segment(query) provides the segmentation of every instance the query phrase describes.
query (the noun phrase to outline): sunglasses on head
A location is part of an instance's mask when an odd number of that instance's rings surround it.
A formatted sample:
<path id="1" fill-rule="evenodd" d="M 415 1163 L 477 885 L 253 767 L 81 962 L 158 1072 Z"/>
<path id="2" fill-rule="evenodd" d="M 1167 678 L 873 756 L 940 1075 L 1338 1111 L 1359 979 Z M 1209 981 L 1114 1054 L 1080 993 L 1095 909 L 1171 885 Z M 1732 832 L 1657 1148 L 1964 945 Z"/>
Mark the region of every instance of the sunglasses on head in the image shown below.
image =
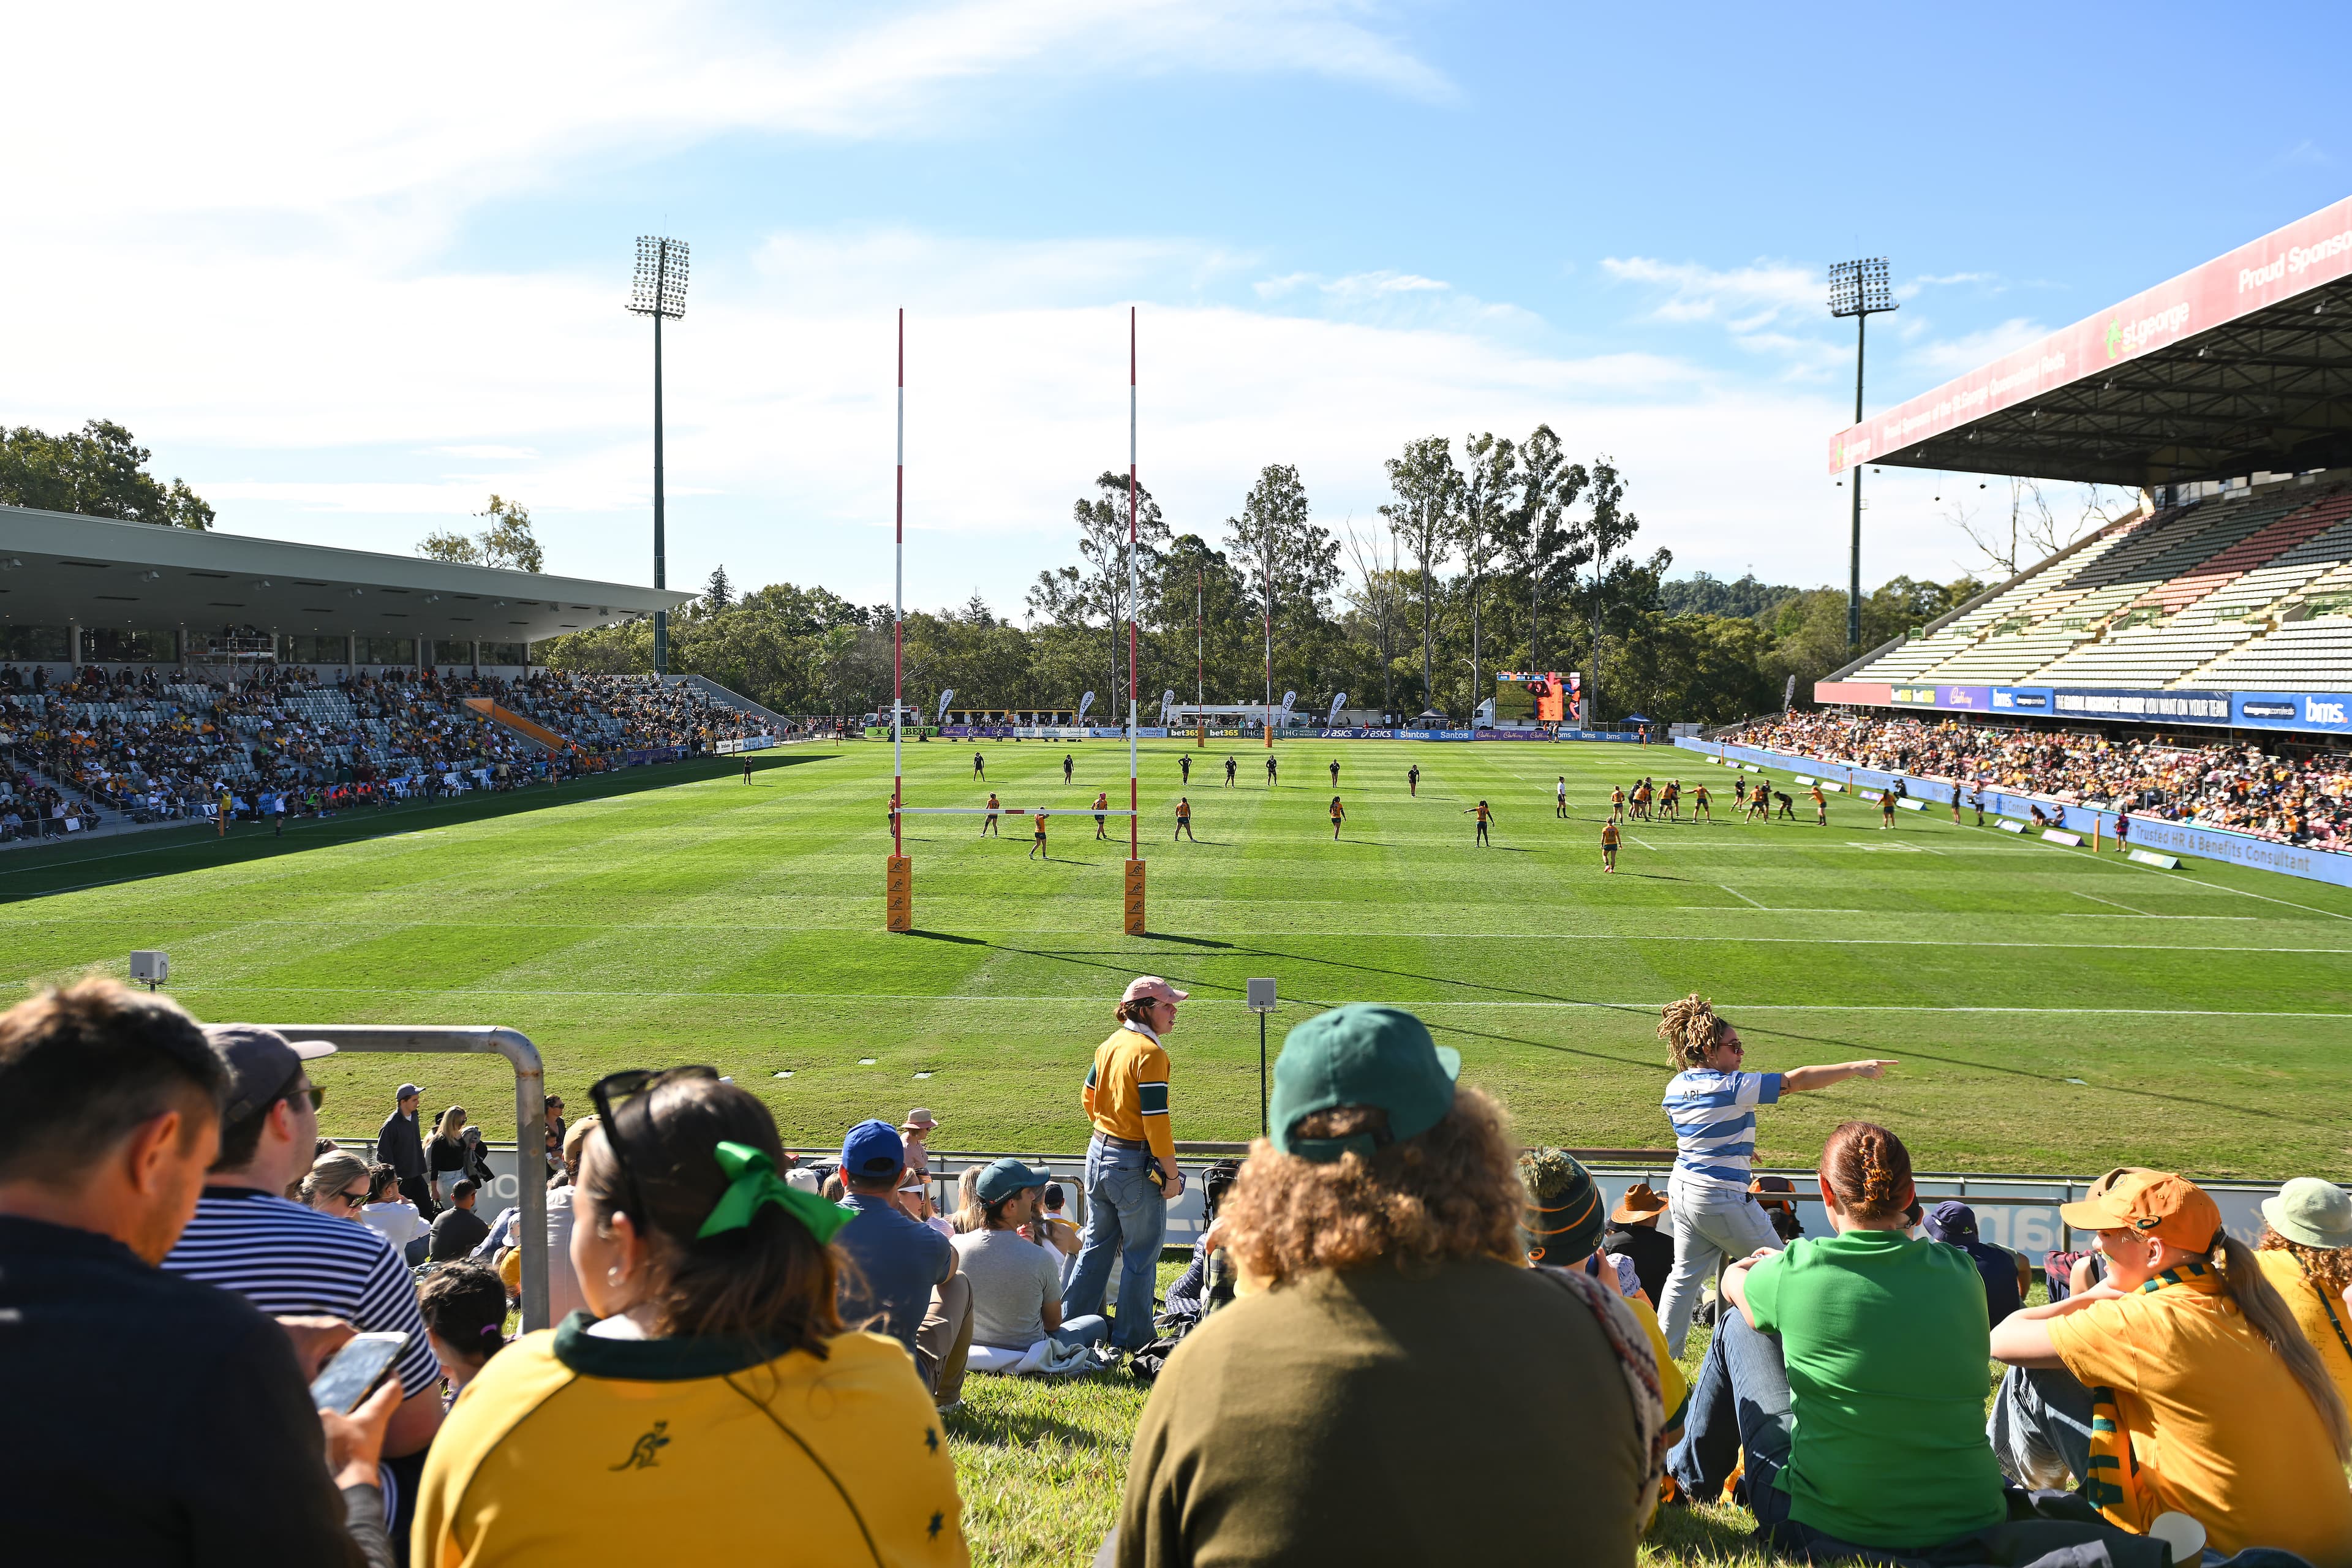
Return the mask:
<path id="1" fill-rule="evenodd" d="M 638 1133 L 651 1129 L 651 1110 L 646 1096 L 654 1089 L 670 1081 L 719 1079 L 716 1069 L 708 1066 L 687 1066 L 665 1069 L 626 1069 L 607 1076 L 591 1087 L 590 1094 L 604 1134 L 604 1142 L 620 1170 L 628 1199 L 623 1212 L 627 1213 L 641 1235 L 652 1226 L 652 1220 L 635 1167 L 627 1152 L 628 1134 L 622 1129 L 623 1112 L 632 1112 Z"/>

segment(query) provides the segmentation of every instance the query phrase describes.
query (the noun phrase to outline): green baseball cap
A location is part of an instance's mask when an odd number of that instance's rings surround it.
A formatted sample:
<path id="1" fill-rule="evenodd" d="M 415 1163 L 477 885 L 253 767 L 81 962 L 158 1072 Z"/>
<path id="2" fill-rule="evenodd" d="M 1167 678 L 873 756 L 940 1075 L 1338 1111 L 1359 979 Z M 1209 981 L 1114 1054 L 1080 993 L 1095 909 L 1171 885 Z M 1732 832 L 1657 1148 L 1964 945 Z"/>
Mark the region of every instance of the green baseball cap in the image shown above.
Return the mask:
<path id="1" fill-rule="evenodd" d="M 1349 1004 L 1310 1018 L 1287 1033 L 1276 1067 L 1268 1112 L 1272 1142 L 1279 1152 L 1315 1163 L 1335 1163 L 1350 1151 L 1370 1159 L 1381 1143 L 1413 1139 L 1439 1122 L 1453 1105 L 1460 1053 L 1435 1045 L 1424 1023 L 1406 1011 L 1380 1004 Z M 1376 1107 L 1388 1112 L 1389 1125 L 1384 1136 L 1365 1132 L 1340 1139 L 1296 1136 L 1292 1130 L 1307 1116 L 1347 1106 Z"/>

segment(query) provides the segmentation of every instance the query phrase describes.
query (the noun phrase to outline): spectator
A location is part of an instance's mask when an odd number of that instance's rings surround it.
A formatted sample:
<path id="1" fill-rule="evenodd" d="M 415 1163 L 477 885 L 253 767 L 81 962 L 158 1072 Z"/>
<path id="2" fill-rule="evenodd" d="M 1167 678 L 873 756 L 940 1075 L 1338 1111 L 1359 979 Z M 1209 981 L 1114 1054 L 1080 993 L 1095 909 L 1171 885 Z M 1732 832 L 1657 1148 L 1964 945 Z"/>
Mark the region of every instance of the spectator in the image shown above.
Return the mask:
<path id="1" fill-rule="evenodd" d="M 2082 1201 L 2061 1205 L 2065 1225 L 2093 1233 L 2109 1277 L 2054 1305 L 2021 1309 L 1990 1332 L 1991 1355 L 2011 1368 L 2000 1384 L 1987 1432 L 2004 1468 L 2023 1486 L 2082 1484 L 2084 1495 L 2114 1524 L 2142 1533 L 2165 1511 L 2183 1512 L 2203 1524 L 2210 1547 L 2229 1555 L 2255 1545 L 2297 1552 L 2319 1568 L 2352 1568 L 2352 1495 L 2342 1468 L 2352 1456 L 2352 1425 L 2323 1364 L 2247 1246 L 2227 1236 L 2212 1197 L 2180 1175 L 2123 1167 L 2100 1177 Z"/>
<path id="2" fill-rule="evenodd" d="M 1077 1318 L 1103 1313 L 1114 1259 L 1119 1268 L 1114 1342 L 1121 1350 L 1137 1350 L 1152 1339 L 1157 1261 L 1166 1227 L 1166 1205 L 1181 1194 L 1184 1180 L 1175 1162 L 1168 1089 L 1170 1065 L 1161 1037 L 1175 1027 L 1177 1007 L 1189 994 L 1154 975 L 1130 982 L 1116 1012 L 1118 1027 L 1095 1052 L 1080 1097 L 1093 1125 L 1084 1176 L 1087 1204 L 1082 1247 L 1062 1302 L 1066 1317 Z"/>
<path id="3" fill-rule="evenodd" d="M 896 1190 L 905 1172 L 903 1142 L 889 1124 L 874 1119 L 858 1124 L 845 1137 L 839 1171 L 847 1193 L 843 1204 L 854 1215 L 835 1239 L 835 1246 L 856 1268 L 843 1282 L 840 1307 L 844 1321 L 873 1323 L 910 1352 L 942 1412 L 957 1407 L 972 1332 L 972 1289 L 960 1274 L 956 1250 L 949 1238 L 909 1218 L 896 1202 Z"/>
<path id="4" fill-rule="evenodd" d="M 380 1163 L 369 1167 L 370 1195 L 358 1215 L 363 1224 L 378 1232 L 396 1250 L 404 1253 L 411 1243 L 428 1233 L 428 1226 L 415 1206 L 401 1194 L 397 1174 L 390 1165 Z"/>
<path id="5" fill-rule="evenodd" d="M 370 1197 L 369 1166 L 361 1157 L 337 1149 L 315 1157 L 310 1172 L 299 1183 L 299 1197 L 307 1206 L 338 1218 L 364 1224 L 361 1212 Z"/>
<path id="6" fill-rule="evenodd" d="M 825 1245 L 847 1216 L 780 1179 L 782 1151 L 772 1116 L 751 1094 L 699 1068 L 617 1074 L 596 1086 L 601 1118 L 581 1151 L 572 1249 L 590 1312 L 523 1337 L 491 1359 L 457 1404 L 427 1465 L 415 1539 L 417 1563 L 798 1561 L 806 1563 L 966 1563 L 952 1465 L 933 1409 L 901 1351 L 879 1337 L 845 1331 L 836 1313 L 836 1255 Z"/>
<path id="7" fill-rule="evenodd" d="M 959 1173 L 957 1208 L 950 1217 L 951 1234 L 959 1235 L 975 1232 L 982 1227 L 984 1216 L 975 1190 L 981 1167 L 968 1166 Z"/>
<path id="8" fill-rule="evenodd" d="M 1930 1555 L 1965 1563 L 2020 1562 L 2064 1546 L 2105 1540 L 2123 1561 L 2163 1564 L 2115 1545 L 2104 1527 L 2044 1520 L 2011 1525 L 2000 1472 L 1982 1436 L 1986 1321 L 1983 1286 L 1971 1258 L 1955 1249 L 1906 1234 L 1919 1218 L 1908 1151 L 1890 1131 L 1867 1122 L 1845 1122 L 1833 1132 L 1822 1152 L 1818 1180 L 1832 1234 L 1735 1261 L 1722 1281 L 1728 1307 L 1711 1343 L 1694 1394 L 1687 1434 L 1669 1459 L 1679 1483 L 1691 1496 L 1712 1498 L 1738 1462 L 1760 1540 L 1777 1550 L 1818 1559 L 1859 1554 Z"/>
<path id="9" fill-rule="evenodd" d="M 1674 1262 L 1673 1239 L 1658 1228 L 1659 1217 L 1666 1211 L 1666 1200 L 1645 1182 L 1635 1182 L 1609 1215 L 1612 1228 L 1604 1235 L 1601 1245 L 1604 1252 L 1631 1259 L 1643 1292 L 1654 1308 L 1664 1300 L 1664 1289 Z"/>
<path id="10" fill-rule="evenodd" d="M 366 1331 L 399 1331 L 409 1337 L 395 1365 L 407 1394 L 385 1434 L 384 1456 L 394 1460 L 424 1450 L 440 1424 L 437 1375 L 406 1267 L 381 1237 L 278 1196 L 308 1165 L 320 1093 L 310 1085 L 302 1063 L 333 1052 L 324 1041 L 289 1042 L 273 1031 L 247 1024 L 210 1025 L 205 1032 L 231 1074 L 217 1158 L 193 1216 L 162 1265 L 165 1270 L 244 1296 L 258 1310 L 272 1314 L 328 1314 Z"/>
<path id="11" fill-rule="evenodd" d="M 1522 1196 L 1507 1126 L 1491 1099 L 1454 1083 L 1459 1057 L 1436 1047 L 1419 1019 L 1394 1008 L 1352 1004 L 1310 1019 L 1289 1033 L 1275 1071 L 1270 1139 L 1257 1142 L 1222 1214 L 1249 1290 L 1185 1337 L 1156 1383 L 1135 1437 L 1113 1555 L 1120 1565 L 1274 1562 L 1634 1563 L 1636 1540 L 1657 1496 L 1664 1419 L 1656 1363 L 1616 1291 L 1579 1273 L 1518 1268 Z M 1512 1506 L 1473 1506 L 1471 1499 L 1519 1500 Z"/>
<path id="12" fill-rule="evenodd" d="M 970 1282 L 972 1303 L 971 1344 L 1024 1352 L 1046 1338 L 1065 1346 L 1100 1344 L 1108 1331 L 1108 1321 L 1100 1316 L 1065 1321 L 1062 1313 L 1059 1256 L 1050 1247 L 1022 1234 L 1022 1227 L 1034 1226 L 1041 1213 L 1040 1198 L 1050 1174 L 1008 1156 L 985 1167 L 976 1184 L 983 1214 L 982 1227 L 954 1239 L 960 1276 Z"/>
<path id="13" fill-rule="evenodd" d="M 439 1117 L 435 1134 L 425 1150 L 428 1188 L 434 1205 L 446 1207 L 450 1185 L 468 1173 L 470 1162 L 462 1136 L 467 1114 L 462 1106 L 451 1106 Z"/>
<path id="14" fill-rule="evenodd" d="M 909 1110 L 899 1128 L 909 1170 L 927 1178 L 929 1173 L 928 1136 L 939 1125 L 933 1114 L 928 1108 L 918 1107 Z"/>
<path id="15" fill-rule="evenodd" d="M 415 1085 L 404 1083 L 399 1089 L 394 1110 L 381 1124 L 376 1141 L 376 1158 L 393 1167 L 401 1190 L 423 1215 L 429 1218 L 435 1207 L 426 1182 L 426 1168 L 419 1121 L 421 1091 Z"/>
<path id="16" fill-rule="evenodd" d="M 2030 1269 L 2020 1255 L 1979 1240 L 1977 1218 L 1971 1206 L 1954 1199 L 1938 1204 L 1925 1215 L 1924 1227 L 1930 1239 L 1957 1247 L 1969 1256 L 1984 1281 L 1990 1323 L 1998 1324 L 2021 1306 Z"/>
<path id="17" fill-rule="evenodd" d="M 1805 1234 L 1797 1210 L 1795 1185 L 1790 1178 L 1772 1174 L 1763 1174 L 1752 1177 L 1748 1189 L 1751 1198 L 1764 1212 L 1780 1245 L 1784 1247 Z"/>
<path id="18" fill-rule="evenodd" d="M 1229 1159 L 1215 1162 L 1202 1173 L 1202 1229 L 1195 1240 L 1187 1268 L 1167 1289 L 1161 1324 L 1178 1338 L 1209 1313 L 1230 1303 L 1235 1296 L 1235 1279 L 1224 1228 L 1219 1225 L 1224 1202 L 1239 1174 L 1242 1162 Z M 1047 1195 L 1050 1200 L 1055 1189 L 1048 1187 Z"/>
<path id="19" fill-rule="evenodd" d="M 1680 1357 L 1703 1285 L 1721 1263 L 1780 1245 L 1778 1233 L 1748 1188 L 1758 1106 L 1777 1103 L 1782 1094 L 1818 1089 L 1853 1077 L 1879 1078 L 1893 1062 L 1874 1059 L 1761 1073 L 1741 1070 L 1745 1047 L 1737 1029 L 1715 1015 L 1707 1001 L 1696 994 L 1664 1007 L 1657 1034 L 1667 1042 L 1676 1072 L 1663 1101 L 1675 1128 L 1678 1150 L 1668 1187 L 1668 1214 L 1676 1256 L 1659 1312 L 1669 1348 Z"/>
<path id="20" fill-rule="evenodd" d="M 1652 1306 L 1641 1296 L 1638 1274 L 1629 1258 L 1609 1258 L 1600 1248 L 1606 1224 L 1601 1193 L 1584 1166 L 1561 1149 L 1538 1149 L 1521 1154 L 1517 1167 L 1528 1205 L 1522 1229 L 1526 1258 L 1531 1267 L 1576 1271 L 1615 1290 L 1641 1328 L 1658 1371 L 1660 1401 L 1665 1413 L 1663 1443 L 1670 1447 L 1679 1439 L 1685 1418 L 1688 1384 L 1665 1348 L 1663 1333 Z"/>
<path id="21" fill-rule="evenodd" d="M 2266 1224 L 2257 1242 L 2256 1258 L 2269 1284 L 2279 1293 L 2327 1369 L 2340 1399 L 2352 1407 L 2352 1197 L 2332 1183 L 2306 1177 L 2293 1180 L 2260 1205 Z"/>
<path id="22" fill-rule="evenodd" d="M 0 1016 L 0 1354 L 15 1418 L 0 1425 L 0 1505 L 10 1559 L 27 1563 L 218 1564 L 388 1563 L 375 1451 L 400 1394 L 391 1384 L 348 1417 L 313 1413 L 293 1339 L 244 1300 L 157 1268 L 193 1213 L 220 1142 L 220 1103 L 230 1076 L 193 1020 L 170 1000 L 98 979 L 30 997 Z M 169 1462 L 142 1464 L 125 1440 L 128 1412 L 141 1429 L 165 1435 Z M 321 1355 L 348 1330 L 302 1336 Z M 295 1119 L 278 1100 L 259 1113 L 284 1125 Z"/>
<path id="23" fill-rule="evenodd" d="M 471 1177 L 457 1180 L 451 1189 L 451 1206 L 433 1221 L 426 1257 L 432 1262 L 449 1262 L 467 1258 L 488 1236 L 488 1226 L 475 1214 L 478 1186 Z"/>
<path id="24" fill-rule="evenodd" d="M 1081 1245 L 1077 1227 L 1065 1215 L 1066 1199 L 1065 1190 L 1059 1182 L 1048 1183 L 1041 1196 L 1041 1212 L 1037 1224 L 1042 1237 L 1063 1257 L 1066 1272 L 1068 1261 L 1075 1259 Z M 1213 1209 L 1210 1209 L 1207 1216 L 1213 1219 Z"/>
<path id="25" fill-rule="evenodd" d="M 483 1365 L 506 1344 L 503 1330 L 509 1305 L 506 1288 L 494 1271 L 478 1263 L 458 1261 L 436 1269 L 426 1276 L 419 1290 L 419 1308 L 447 1392 L 444 1407 L 479 1373 Z"/>
<path id="26" fill-rule="evenodd" d="M 550 1321 L 560 1323 L 572 1312 L 586 1309 L 587 1302 L 572 1260 L 572 1239 L 575 1227 L 575 1199 L 583 1151 L 589 1136 L 598 1126 L 599 1119 L 593 1113 L 578 1120 L 568 1128 L 561 1152 L 563 1174 L 551 1186 L 546 1198 Z M 510 1262 L 520 1282 L 520 1253 L 510 1250 L 501 1261 L 502 1274 Z"/>
<path id="27" fill-rule="evenodd" d="M 479 1125 L 468 1121 L 462 1129 L 460 1136 L 466 1157 L 466 1175 L 474 1180 L 478 1188 L 492 1185 L 496 1180 Z M 523 1168 L 519 1163 L 517 1170 L 519 1178 Z"/>
<path id="28" fill-rule="evenodd" d="M 555 1174 L 563 1168 L 562 1152 L 566 1131 L 564 1115 L 565 1102 L 560 1095 L 548 1095 L 543 1101 L 543 1113 L 545 1121 L 545 1149 L 550 1175 Z"/>

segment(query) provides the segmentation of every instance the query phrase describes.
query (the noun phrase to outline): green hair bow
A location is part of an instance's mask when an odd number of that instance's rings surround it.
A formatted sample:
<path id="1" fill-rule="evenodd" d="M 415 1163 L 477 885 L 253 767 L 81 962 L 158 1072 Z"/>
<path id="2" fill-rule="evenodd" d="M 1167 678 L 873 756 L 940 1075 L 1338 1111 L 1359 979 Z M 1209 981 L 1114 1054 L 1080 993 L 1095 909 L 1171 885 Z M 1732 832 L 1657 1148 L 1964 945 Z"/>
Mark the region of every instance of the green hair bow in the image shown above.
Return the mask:
<path id="1" fill-rule="evenodd" d="M 730 1178 L 730 1184 L 697 1233 L 697 1240 L 748 1226 L 760 1206 L 772 1202 L 782 1207 L 808 1229 L 822 1247 L 855 1216 L 854 1212 L 790 1185 L 777 1174 L 771 1156 L 751 1145 L 723 1141 L 716 1146 L 715 1159 Z"/>

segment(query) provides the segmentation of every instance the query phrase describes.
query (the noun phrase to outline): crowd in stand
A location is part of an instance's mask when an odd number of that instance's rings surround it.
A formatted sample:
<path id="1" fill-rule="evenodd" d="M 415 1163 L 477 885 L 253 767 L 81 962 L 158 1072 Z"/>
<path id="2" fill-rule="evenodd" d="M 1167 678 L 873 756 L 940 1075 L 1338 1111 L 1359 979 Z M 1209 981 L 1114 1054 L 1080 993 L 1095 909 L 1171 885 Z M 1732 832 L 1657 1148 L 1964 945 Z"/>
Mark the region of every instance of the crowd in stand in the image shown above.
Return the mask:
<path id="1" fill-rule="evenodd" d="M 2280 757 L 2243 742 L 2194 746 L 1907 717 L 1881 717 L 1823 711 L 1754 721 L 1717 737 L 1738 744 L 1927 778 L 2103 805 L 2158 818 L 2225 827 L 2281 842 L 2352 851 L 2352 756 L 2342 752 Z"/>
<path id="2" fill-rule="evenodd" d="M 307 668 L 263 666 L 226 682 L 168 679 L 150 666 L 84 668 L 64 682 L 50 682 L 46 667 L 0 667 L 0 839 L 86 829 L 117 814 L 145 821 L 217 816 L 225 795 L 233 817 L 314 816 L 418 795 L 505 788 L 603 769 L 646 753 L 696 755 L 766 731 L 765 721 L 714 703 L 701 690 L 636 679 L 536 670 L 521 680 L 448 670 L 364 669 L 326 684 Z M 557 734 L 565 743 L 554 752 L 465 704 L 483 698 Z"/>
<path id="3" fill-rule="evenodd" d="M 368 1158 L 321 1139 L 311 1065 L 335 1047 L 245 1025 L 200 1026 L 170 1000 L 91 979 L 0 1014 L 0 1373 L 20 1418 L 0 1426 L 0 1507 L 11 1554 L 30 1562 L 490 1564 L 593 1561 L 961 1563 L 970 1561 L 947 1428 L 968 1375 L 1130 1374 L 1151 1379 L 1105 1563 L 1632 1563 L 1660 1510 L 1731 1496 L 1753 1511 L 1759 1545 L 1800 1560 L 2006 1568 L 2352 1567 L 2352 1196 L 2306 1179 L 2264 1201 L 2258 1245 L 2228 1236 L 2211 1196 L 2178 1174 L 2114 1170 L 2063 1214 L 2095 1242 L 2033 1305 L 2014 1256 L 1979 1242 L 1965 1205 L 1923 1209 L 1903 1140 L 1875 1122 L 1839 1124 L 1817 1162 L 1829 1237 L 1802 1236 L 1791 1188 L 1750 1177 L 1759 1111 L 1896 1065 L 1880 1060 L 1755 1071 L 1738 1031 L 1696 995 L 1664 1010 L 1676 1160 L 1664 1194 L 1638 1184 L 1614 1207 L 1566 1151 L 1517 1149 L 1502 1109 L 1409 1012 L 1350 1004 L 1292 1029 L 1275 1068 L 1267 1137 L 1205 1173 L 1208 1223 L 1162 1310 L 1152 1288 L 1170 1205 L 1187 1180 L 1174 1160 L 1169 1044 L 1185 993 L 1149 976 L 1130 984 L 1078 1096 L 1091 1128 L 1079 1229 L 1050 1173 L 1009 1157 L 964 1172 L 952 1215 L 931 1212 L 930 1111 L 850 1128 L 835 1155 L 795 1163 L 763 1102 L 706 1067 L 610 1074 L 575 1121 L 554 1096 L 521 1179 L 545 1180 L 551 1330 L 509 1337 L 520 1286 L 519 1209 L 474 1214 L 489 1167 L 461 1106 L 427 1117 L 418 1085 L 402 1084 Z M 1715 1328 L 1695 1380 L 1675 1361 L 1701 1315 Z M 166 1436 L 162 1463 L 141 1463 L 133 1430 Z M 1987 1359 L 2007 1369 L 1988 1408 Z"/>

